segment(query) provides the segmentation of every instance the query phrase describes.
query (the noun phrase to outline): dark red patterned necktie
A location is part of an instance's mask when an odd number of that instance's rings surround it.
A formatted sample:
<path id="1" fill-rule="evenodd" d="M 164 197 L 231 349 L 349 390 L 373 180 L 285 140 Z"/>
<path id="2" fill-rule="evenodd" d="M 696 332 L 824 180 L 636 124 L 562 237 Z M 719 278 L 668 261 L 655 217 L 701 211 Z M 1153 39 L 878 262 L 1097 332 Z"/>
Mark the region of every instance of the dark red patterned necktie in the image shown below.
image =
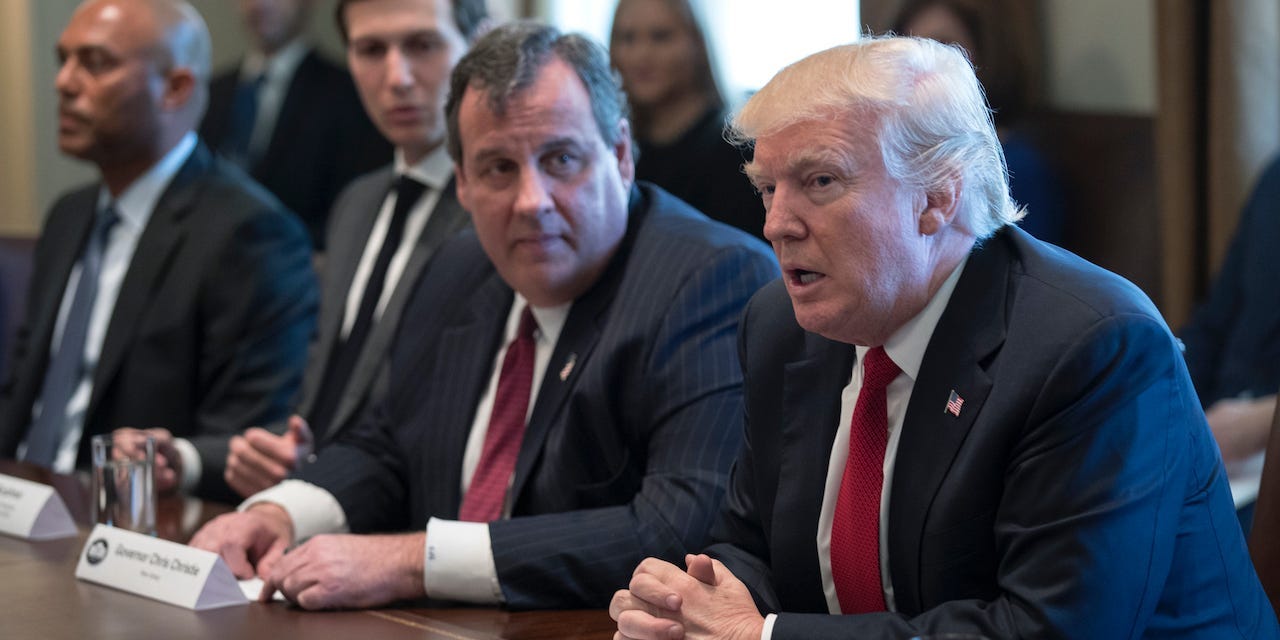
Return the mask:
<path id="1" fill-rule="evenodd" d="M 901 371 L 880 346 L 867 351 L 863 365 L 863 380 L 851 421 L 848 458 L 843 474 L 834 516 L 830 549 L 832 575 L 842 614 L 852 614 L 882 611 L 886 610 L 880 573 L 879 530 L 884 457 L 887 441 L 887 411 L 886 388 Z"/>
<path id="2" fill-rule="evenodd" d="M 464 521 L 489 522 L 501 518 L 505 497 L 524 436 L 534 368 L 536 323 L 527 305 L 521 315 L 516 336 L 508 347 L 502 365 L 481 456 L 461 505 L 459 519 Z"/>

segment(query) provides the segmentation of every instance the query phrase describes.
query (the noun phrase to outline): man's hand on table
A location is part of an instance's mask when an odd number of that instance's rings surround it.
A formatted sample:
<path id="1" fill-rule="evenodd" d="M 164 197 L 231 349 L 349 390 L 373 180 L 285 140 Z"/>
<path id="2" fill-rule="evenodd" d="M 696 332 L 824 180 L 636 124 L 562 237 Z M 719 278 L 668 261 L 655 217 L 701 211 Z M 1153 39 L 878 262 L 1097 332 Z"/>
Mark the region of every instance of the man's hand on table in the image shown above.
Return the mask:
<path id="1" fill-rule="evenodd" d="M 424 567 L 425 531 L 407 534 L 385 535 L 318 535 L 290 551 L 273 564 L 269 573 L 260 572 L 265 582 L 260 599 L 267 602 L 278 588 L 289 600 L 307 609 L 366 608 L 379 606 L 402 600 L 421 598 L 426 595 L 423 579 Z"/>
<path id="2" fill-rule="evenodd" d="M 293 526 L 291 518 L 279 505 L 263 502 L 254 505 L 245 511 L 221 515 L 208 523 L 193 536 L 190 542 L 191 546 L 217 553 L 221 556 L 236 577 L 242 580 L 258 575 L 265 580 L 274 566 L 293 542 Z"/>

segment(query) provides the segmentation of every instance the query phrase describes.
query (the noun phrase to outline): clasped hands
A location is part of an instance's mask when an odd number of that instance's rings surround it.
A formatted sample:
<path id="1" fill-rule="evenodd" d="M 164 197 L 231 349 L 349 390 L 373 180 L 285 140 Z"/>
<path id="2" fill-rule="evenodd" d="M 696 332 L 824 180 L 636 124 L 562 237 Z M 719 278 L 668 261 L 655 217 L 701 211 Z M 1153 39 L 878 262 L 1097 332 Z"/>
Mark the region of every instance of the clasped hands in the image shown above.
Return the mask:
<path id="1" fill-rule="evenodd" d="M 257 576 L 265 582 L 258 601 L 268 602 L 277 590 L 305 609 L 367 608 L 425 596 L 423 577 L 425 532 L 391 535 L 319 535 L 291 549 L 295 537 L 292 520 L 280 506 L 272 503 L 258 503 L 243 512 L 225 514 L 211 521 L 191 538 L 191 546 L 219 553 L 238 580 Z"/>
<path id="2" fill-rule="evenodd" d="M 616 591 L 609 608 L 610 616 L 619 624 L 613 640 L 647 640 L 706 639 L 759 640 L 764 623 L 747 588 L 718 560 L 701 554 L 686 556 L 687 571 L 673 564 L 653 558 L 646 559 L 636 568 L 628 589 Z"/>

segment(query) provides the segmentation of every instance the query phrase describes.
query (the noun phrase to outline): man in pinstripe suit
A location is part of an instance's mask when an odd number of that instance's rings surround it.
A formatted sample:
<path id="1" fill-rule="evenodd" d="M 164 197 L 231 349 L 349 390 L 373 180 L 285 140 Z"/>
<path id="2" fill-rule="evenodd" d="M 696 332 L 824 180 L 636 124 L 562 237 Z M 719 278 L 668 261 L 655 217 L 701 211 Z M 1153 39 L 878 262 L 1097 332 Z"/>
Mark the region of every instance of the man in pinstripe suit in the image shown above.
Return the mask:
<path id="1" fill-rule="evenodd" d="M 472 214 L 475 230 L 442 247 L 411 300 L 389 364 L 387 396 L 360 426 L 347 431 L 294 479 L 255 497 L 241 513 L 222 517 L 197 535 L 192 544 L 220 552 L 241 578 L 256 572 L 267 581 L 264 597 L 277 589 L 306 608 L 361 607 L 424 597 L 504 604 L 516 608 L 603 606 L 646 554 L 675 559 L 702 544 L 724 490 L 727 470 L 741 443 L 741 382 L 734 345 L 739 313 L 754 290 L 778 274 L 774 259 L 743 233 L 713 222 L 656 187 L 635 184 L 630 133 L 622 98 L 598 44 L 542 26 L 521 24 L 500 28 L 482 39 L 455 69 L 447 112 L 459 199 Z M 476 489 L 490 478 L 485 468 L 507 385 L 507 359 L 523 338 L 532 318 L 532 380 L 524 393 L 523 430 L 489 518 L 471 518 Z M 407 530 L 416 533 L 374 536 L 340 534 Z M 289 544 L 310 537 L 309 541 L 283 556 Z"/>

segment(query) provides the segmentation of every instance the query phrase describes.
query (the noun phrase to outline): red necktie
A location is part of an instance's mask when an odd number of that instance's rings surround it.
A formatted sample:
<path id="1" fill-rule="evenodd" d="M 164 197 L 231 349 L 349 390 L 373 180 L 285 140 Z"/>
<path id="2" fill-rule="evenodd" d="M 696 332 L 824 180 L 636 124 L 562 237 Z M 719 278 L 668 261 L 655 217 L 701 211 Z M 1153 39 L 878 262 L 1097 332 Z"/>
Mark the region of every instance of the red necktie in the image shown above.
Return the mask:
<path id="1" fill-rule="evenodd" d="M 884 457 L 887 441 L 887 411 L 886 388 L 901 371 L 880 346 L 867 351 L 863 365 L 863 380 L 851 421 L 848 458 L 843 474 L 834 516 L 830 550 L 832 575 L 842 614 L 854 614 L 886 610 L 880 572 L 879 529 Z"/>
<path id="2" fill-rule="evenodd" d="M 527 410 L 531 392 L 535 354 L 535 342 L 534 335 L 537 325 L 527 305 L 521 315 L 517 335 L 508 346 L 502 365 L 481 456 L 461 505 L 459 519 L 464 521 L 489 522 L 501 518 L 503 504 L 525 431 Z"/>

